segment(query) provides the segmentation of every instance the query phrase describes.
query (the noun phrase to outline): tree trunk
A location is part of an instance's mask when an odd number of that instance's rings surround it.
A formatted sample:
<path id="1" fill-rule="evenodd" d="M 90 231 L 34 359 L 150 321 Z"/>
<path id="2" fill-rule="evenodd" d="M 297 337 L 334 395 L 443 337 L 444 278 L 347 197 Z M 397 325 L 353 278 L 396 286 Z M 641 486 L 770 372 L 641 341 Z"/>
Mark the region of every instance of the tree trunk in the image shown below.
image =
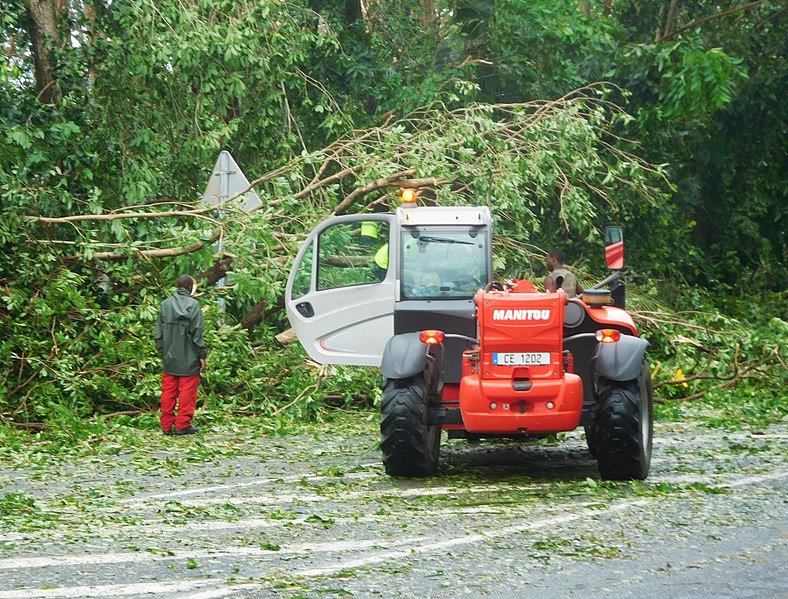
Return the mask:
<path id="1" fill-rule="evenodd" d="M 363 0 L 345 0 L 344 7 L 344 15 L 347 22 L 350 23 L 360 20 L 364 17 L 364 12 Z"/>
<path id="2" fill-rule="evenodd" d="M 227 256 L 217 261 L 204 272 L 196 276 L 196 280 L 201 281 L 205 284 L 209 285 L 213 285 L 221 279 L 226 276 L 227 272 L 232 269 L 233 256 Z"/>
<path id="3" fill-rule="evenodd" d="M 421 23 L 424 28 L 429 27 L 435 18 L 436 14 L 435 4 L 434 0 L 422 0 L 422 6 Z"/>
<path id="4" fill-rule="evenodd" d="M 56 104 L 58 100 L 53 78 L 54 66 L 52 62 L 51 49 L 61 46 L 61 39 L 58 27 L 61 14 L 60 0 L 23 0 L 31 18 L 30 35 L 35 67 L 36 88 L 40 102 L 44 104 Z"/>
<path id="5" fill-rule="evenodd" d="M 676 19 L 678 11 L 678 0 L 671 0 L 660 36 L 659 35 L 658 41 L 662 41 L 667 37 L 671 35 L 674 29 L 674 22 Z"/>
<path id="6" fill-rule="evenodd" d="M 247 315 L 241 320 L 241 325 L 251 333 L 254 329 L 265 317 L 267 306 L 267 302 L 261 301 L 255 305 Z"/>

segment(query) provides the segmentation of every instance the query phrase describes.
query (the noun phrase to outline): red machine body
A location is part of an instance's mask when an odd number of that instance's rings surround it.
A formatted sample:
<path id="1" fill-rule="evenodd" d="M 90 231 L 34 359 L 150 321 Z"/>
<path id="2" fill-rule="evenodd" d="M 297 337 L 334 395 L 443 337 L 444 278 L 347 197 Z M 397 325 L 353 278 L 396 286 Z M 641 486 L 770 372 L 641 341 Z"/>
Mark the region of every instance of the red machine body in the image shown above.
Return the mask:
<path id="1" fill-rule="evenodd" d="M 579 425 L 583 403 L 583 385 L 580 376 L 570 372 L 571 359 L 564 355 L 563 342 L 564 310 L 568 300 L 562 289 L 555 293 L 496 291 L 478 291 L 476 297 L 479 349 L 466 352 L 463 357 L 463 374 L 459 391 L 459 403 L 465 430 L 474 433 L 521 434 L 565 431 L 574 430 Z"/>

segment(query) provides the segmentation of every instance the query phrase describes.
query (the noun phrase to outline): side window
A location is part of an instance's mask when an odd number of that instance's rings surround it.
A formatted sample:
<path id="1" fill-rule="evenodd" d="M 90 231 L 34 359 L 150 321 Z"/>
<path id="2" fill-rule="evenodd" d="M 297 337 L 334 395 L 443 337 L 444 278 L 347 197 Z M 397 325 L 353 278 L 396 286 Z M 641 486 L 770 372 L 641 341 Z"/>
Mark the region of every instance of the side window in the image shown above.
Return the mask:
<path id="1" fill-rule="evenodd" d="M 358 221 L 333 225 L 318 236 L 318 259 L 317 290 L 323 290 L 381 282 L 385 276 L 388 266 L 388 223 L 379 221 Z"/>
<path id="2" fill-rule="evenodd" d="M 292 289 L 292 296 L 295 300 L 305 295 L 310 291 L 313 259 L 313 255 L 314 241 L 309 246 L 298 265 Z"/>

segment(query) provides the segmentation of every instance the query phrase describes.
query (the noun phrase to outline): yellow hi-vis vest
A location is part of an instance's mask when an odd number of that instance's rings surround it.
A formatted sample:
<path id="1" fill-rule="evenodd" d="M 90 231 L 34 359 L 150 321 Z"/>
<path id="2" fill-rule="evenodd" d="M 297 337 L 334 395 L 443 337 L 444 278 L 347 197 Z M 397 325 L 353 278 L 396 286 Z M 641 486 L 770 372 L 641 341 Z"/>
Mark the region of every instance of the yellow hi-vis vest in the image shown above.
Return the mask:
<path id="1" fill-rule="evenodd" d="M 388 251 L 389 247 L 387 242 L 379 248 L 374 257 L 374 261 L 377 266 L 383 270 L 387 270 L 388 266 L 388 260 L 389 256 Z"/>
<path id="2" fill-rule="evenodd" d="M 378 239 L 378 222 L 374 221 L 362 221 L 360 228 L 361 241 L 370 244 Z"/>

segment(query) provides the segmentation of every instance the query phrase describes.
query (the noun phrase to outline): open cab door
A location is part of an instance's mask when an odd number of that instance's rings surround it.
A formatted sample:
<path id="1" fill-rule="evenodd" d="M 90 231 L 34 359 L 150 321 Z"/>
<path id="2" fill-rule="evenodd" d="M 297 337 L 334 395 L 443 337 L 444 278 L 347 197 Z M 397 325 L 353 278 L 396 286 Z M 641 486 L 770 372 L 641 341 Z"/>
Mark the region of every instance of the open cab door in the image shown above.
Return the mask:
<path id="1" fill-rule="evenodd" d="M 394 332 L 393 315 L 397 271 L 388 256 L 397 256 L 393 251 L 395 215 L 391 214 L 359 214 L 328 219 L 316 227 L 304 242 L 294 262 L 288 280 L 285 297 L 286 309 L 292 327 L 309 356 L 318 363 L 375 366 L 380 366 L 385 345 Z"/>

